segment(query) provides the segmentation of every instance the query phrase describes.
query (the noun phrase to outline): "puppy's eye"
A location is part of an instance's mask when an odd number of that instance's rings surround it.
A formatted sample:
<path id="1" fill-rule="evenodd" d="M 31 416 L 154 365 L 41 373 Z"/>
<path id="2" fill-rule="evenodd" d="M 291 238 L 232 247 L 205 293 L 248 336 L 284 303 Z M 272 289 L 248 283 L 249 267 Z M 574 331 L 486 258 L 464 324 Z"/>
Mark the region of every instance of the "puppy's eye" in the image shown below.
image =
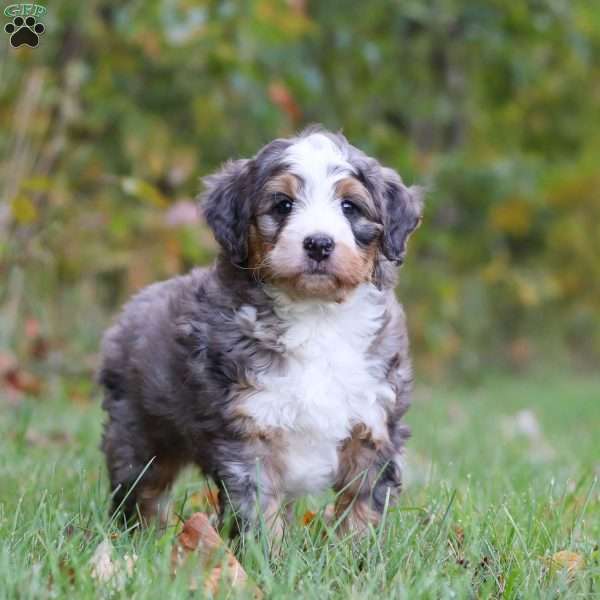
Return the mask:
<path id="1" fill-rule="evenodd" d="M 278 193 L 274 195 L 274 203 L 273 210 L 278 214 L 282 216 L 286 216 L 292 211 L 293 205 L 293 201 L 290 197 L 282 193 Z"/>
<path id="2" fill-rule="evenodd" d="M 346 199 L 342 201 L 341 205 L 343 213 L 348 217 L 357 216 L 361 214 L 361 210 L 355 203 L 350 200 Z"/>

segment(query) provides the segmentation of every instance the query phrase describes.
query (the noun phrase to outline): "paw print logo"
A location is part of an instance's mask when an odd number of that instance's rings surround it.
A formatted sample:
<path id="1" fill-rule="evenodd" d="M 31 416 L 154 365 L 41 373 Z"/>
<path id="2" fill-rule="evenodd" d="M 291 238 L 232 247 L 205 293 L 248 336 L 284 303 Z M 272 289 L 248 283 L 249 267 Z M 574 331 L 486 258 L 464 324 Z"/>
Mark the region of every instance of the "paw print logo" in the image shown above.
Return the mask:
<path id="1" fill-rule="evenodd" d="M 44 25 L 36 20 L 34 16 L 29 16 L 24 19 L 20 16 L 16 16 L 11 23 L 6 24 L 4 29 L 10 36 L 10 42 L 13 47 L 18 47 L 22 45 L 27 45 L 31 47 L 37 47 L 39 42 L 39 36 L 43 34 L 45 30 Z"/>

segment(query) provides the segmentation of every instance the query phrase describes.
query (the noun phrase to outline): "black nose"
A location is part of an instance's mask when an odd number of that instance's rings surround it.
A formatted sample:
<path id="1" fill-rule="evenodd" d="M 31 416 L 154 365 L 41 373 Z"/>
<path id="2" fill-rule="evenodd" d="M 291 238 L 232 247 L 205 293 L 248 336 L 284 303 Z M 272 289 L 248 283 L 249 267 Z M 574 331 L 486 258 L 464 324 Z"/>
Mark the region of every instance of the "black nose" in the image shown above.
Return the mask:
<path id="1" fill-rule="evenodd" d="M 323 235 L 307 236 L 302 243 L 309 257 L 317 261 L 321 261 L 327 259 L 332 252 L 335 245 L 334 241 L 330 237 Z"/>

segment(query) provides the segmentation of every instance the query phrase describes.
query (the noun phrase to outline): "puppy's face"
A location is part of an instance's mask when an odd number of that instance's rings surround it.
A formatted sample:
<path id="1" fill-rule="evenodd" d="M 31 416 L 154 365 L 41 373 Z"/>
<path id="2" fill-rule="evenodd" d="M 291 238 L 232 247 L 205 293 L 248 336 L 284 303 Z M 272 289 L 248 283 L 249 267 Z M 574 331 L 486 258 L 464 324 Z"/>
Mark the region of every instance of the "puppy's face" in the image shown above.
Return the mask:
<path id="1" fill-rule="evenodd" d="M 384 168 L 349 144 L 342 136 L 319 131 L 302 135 L 291 140 L 276 140 L 264 148 L 252 160 L 229 163 L 222 172 L 207 179 L 208 192 L 204 200 L 204 212 L 218 240 L 231 261 L 250 271 L 256 278 L 281 288 L 293 297 L 342 301 L 348 292 L 363 282 L 371 280 L 380 260 L 402 261 L 407 236 L 419 223 L 422 204 L 415 191 L 405 187 L 396 173 Z"/>
<path id="2" fill-rule="evenodd" d="M 249 266 L 260 270 L 264 277 L 272 283 L 284 288 L 293 296 L 340 299 L 350 290 L 371 277 L 383 227 L 374 200 L 336 144 L 324 135 L 314 134 L 298 140 L 283 152 L 281 170 L 269 177 L 262 192 L 250 231 L 249 246 Z"/>

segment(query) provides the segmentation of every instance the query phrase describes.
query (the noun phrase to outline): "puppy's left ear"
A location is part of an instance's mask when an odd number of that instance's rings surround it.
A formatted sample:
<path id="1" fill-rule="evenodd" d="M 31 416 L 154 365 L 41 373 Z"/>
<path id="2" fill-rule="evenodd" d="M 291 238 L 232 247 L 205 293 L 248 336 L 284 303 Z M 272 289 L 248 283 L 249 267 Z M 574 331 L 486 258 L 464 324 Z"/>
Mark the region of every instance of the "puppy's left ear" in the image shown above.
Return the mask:
<path id="1" fill-rule="evenodd" d="M 205 190 L 200 199 L 202 210 L 207 222 L 224 252 L 234 264 L 243 264 L 248 258 L 248 231 L 251 214 L 252 193 L 250 171 L 250 160 L 242 159 L 227 162 L 220 171 L 203 179 Z"/>
<path id="2" fill-rule="evenodd" d="M 399 265 L 403 263 L 406 250 L 407 241 L 410 235 L 421 223 L 423 210 L 423 189 L 417 186 L 406 187 L 399 176 L 393 169 L 383 168 L 384 226 L 382 248 L 384 254 L 388 260 L 392 261 Z"/>

